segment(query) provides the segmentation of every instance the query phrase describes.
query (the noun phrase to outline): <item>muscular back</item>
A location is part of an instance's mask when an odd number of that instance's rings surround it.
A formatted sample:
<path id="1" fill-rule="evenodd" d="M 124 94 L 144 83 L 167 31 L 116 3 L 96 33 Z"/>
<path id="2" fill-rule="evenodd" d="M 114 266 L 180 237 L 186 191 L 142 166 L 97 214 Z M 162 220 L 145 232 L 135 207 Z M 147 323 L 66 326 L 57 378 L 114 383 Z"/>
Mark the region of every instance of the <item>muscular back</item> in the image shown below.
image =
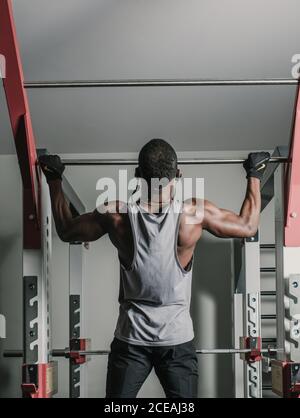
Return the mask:
<path id="1" fill-rule="evenodd" d="M 105 214 L 106 222 L 106 229 L 112 243 L 117 249 L 120 260 L 125 267 L 129 267 L 132 262 L 134 254 L 134 243 L 130 220 L 128 213 L 121 213 L 126 205 L 127 204 L 121 202 L 117 202 L 108 206 Z M 197 241 L 200 239 L 202 232 L 202 226 L 201 219 L 195 222 L 196 207 L 197 201 L 187 202 L 183 205 L 183 211 L 180 216 L 177 246 L 177 250 L 178 258 L 182 268 L 186 268 L 192 258 Z M 116 208 L 118 213 L 112 213 L 111 208 Z M 195 221 L 191 224 L 191 218 Z"/>

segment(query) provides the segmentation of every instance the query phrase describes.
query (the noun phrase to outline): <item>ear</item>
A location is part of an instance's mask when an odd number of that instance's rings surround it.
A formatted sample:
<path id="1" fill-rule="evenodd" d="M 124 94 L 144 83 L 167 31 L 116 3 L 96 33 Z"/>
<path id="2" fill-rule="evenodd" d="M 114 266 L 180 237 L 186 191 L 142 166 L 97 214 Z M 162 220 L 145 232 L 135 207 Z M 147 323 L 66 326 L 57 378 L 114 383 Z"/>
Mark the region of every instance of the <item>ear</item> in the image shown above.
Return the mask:
<path id="1" fill-rule="evenodd" d="M 141 172 L 140 167 L 137 167 L 135 170 L 135 177 L 137 178 L 141 178 L 142 176 L 141 177 Z"/>
<path id="2" fill-rule="evenodd" d="M 182 177 L 182 173 L 181 173 L 180 169 L 177 169 L 176 173 L 176 177 L 177 179 Z"/>

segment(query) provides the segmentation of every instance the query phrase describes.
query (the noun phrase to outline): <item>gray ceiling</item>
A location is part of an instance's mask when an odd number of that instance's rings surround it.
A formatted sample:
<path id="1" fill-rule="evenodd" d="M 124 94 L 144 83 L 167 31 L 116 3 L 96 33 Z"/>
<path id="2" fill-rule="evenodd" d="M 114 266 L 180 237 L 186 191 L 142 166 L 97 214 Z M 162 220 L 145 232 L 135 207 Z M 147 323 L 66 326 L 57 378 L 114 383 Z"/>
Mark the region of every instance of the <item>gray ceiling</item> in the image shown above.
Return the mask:
<path id="1" fill-rule="evenodd" d="M 291 78 L 291 57 L 300 51 L 300 4 L 298 0 L 60 0 L 14 0 L 13 3 L 26 80 L 164 78 Z M 157 136 L 170 139 L 179 151 L 269 149 L 288 142 L 295 95 L 295 87 L 203 87 L 64 90 L 35 90 L 29 92 L 33 121 L 38 145 L 56 153 L 135 152 L 146 139 Z M 0 94 L 0 153 L 14 153 L 2 88 Z"/>

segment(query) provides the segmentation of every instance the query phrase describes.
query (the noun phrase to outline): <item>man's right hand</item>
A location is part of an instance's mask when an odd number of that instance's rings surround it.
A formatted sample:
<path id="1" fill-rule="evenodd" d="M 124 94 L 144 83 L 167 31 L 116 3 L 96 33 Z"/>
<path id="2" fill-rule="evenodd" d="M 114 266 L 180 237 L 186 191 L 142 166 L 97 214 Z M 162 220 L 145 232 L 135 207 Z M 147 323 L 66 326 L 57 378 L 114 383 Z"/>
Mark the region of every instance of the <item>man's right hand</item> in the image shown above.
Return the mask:
<path id="1" fill-rule="evenodd" d="M 60 158 L 58 155 L 43 155 L 39 157 L 39 163 L 42 170 L 47 180 L 47 182 L 59 179 L 61 180 L 62 179 L 62 175 L 65 169 L 65 167 Z"/>
<path id="2" fill-rule="evenodd" d="M 244 163 L 243 166 L 247 173 L 247 178 L 253 177 L 257 178 L 261 180 L 265 171 L 268 162 L 270 158 L 270 154 L 267 152 L 257 152 L 255 153 L 250 153 L 247 159 Z"/>

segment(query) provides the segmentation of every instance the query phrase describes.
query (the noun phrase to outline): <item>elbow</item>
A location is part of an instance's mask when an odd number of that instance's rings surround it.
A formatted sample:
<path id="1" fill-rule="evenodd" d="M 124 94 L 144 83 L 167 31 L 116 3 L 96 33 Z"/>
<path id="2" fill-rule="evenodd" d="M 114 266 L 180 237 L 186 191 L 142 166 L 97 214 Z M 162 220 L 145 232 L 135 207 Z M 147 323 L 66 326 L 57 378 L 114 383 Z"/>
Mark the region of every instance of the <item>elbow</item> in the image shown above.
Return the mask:
<path id="1" fill-rule="evenodd" d="M 258 230 L 258 225 L 251 223 L 247 223 L 244 228 L 243 234 L 242 238 L 249 238 L 253 237 L 257 234 Z"/>
<path id="2" fill-rule="evenodd" d="M 58 237 L 59 237 L 62 242 L 69 243 L 73 240 L 70 239 L 70 236 L 66 230 L 57 230 Z"/>
<path id="3" fill-rule="evenodd" d="M 60 237 L 61 241 L 65 243 L 70 243 L 73 241 L 68 238 L 63 236 L 64 237 Z"/>

